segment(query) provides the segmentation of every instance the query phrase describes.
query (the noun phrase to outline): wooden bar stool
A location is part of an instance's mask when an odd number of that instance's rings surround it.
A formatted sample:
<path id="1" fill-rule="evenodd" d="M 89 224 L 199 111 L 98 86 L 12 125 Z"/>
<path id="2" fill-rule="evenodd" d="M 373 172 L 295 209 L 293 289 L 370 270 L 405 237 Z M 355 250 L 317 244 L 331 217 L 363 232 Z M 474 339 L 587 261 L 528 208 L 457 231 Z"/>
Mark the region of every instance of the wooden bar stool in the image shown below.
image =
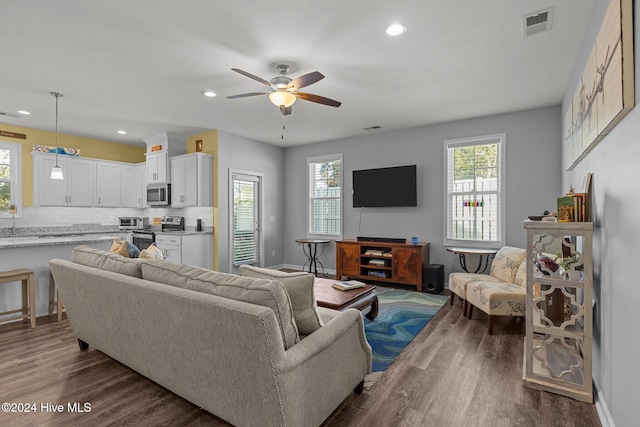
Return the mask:
<path id="1" fill-rule="evenodd" d="M 28 269 L 19 269 L 15 270 L 0 272 L 0 284 L 2 284 L 19 281 L 22 282 L 22 309 L 11 310 L 1 313 L 0 316 L 8 314 L 21 312 L 21 315 L 2 319 L 2 321 L 6 321 L 18 319 L 30 320 L 31 327 L 35 329 L 36 323 L 35 284 L 34 272 Z"/>
<path id="2" fill-rule="evenodd" d="M 49 303 L 48 312 L 49 316 L 53 316 L 53 307 L 56 306 L 57 310 L 57 320 L 60 321 L 62 320 L 63 306 L 60 296 L 59 292 L 56 292 L 55 285 L 55 281 L 50 271 L 50 278 L 49 299 Z"/>

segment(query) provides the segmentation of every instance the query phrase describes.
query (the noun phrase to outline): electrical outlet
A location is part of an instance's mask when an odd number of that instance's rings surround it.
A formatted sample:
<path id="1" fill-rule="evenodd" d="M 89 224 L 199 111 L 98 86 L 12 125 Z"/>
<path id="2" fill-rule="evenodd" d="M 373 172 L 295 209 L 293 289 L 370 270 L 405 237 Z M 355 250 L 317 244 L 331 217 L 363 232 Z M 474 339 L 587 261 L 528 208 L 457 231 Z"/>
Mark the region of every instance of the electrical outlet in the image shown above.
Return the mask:
<path id="1" fill-rule="evenodd" d="M 56 216 L 55 219 L 56 222 L 61 222 L 61 218 L 60 216 Z"/>
<path id="2" fill-rule="evenodd" d="M 272 250 L 272 256 L 276 256 L 276 251 L 274 250 Z"/>

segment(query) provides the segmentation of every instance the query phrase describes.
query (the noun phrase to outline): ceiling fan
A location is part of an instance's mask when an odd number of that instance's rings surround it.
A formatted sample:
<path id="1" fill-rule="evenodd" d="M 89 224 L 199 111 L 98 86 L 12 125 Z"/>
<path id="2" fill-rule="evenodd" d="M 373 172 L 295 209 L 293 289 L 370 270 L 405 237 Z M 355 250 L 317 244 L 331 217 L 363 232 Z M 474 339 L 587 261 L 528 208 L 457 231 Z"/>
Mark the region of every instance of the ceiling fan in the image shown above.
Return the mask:
<path id="1" fill-rule="evenodd" d="M 245 71 L 235 68 L 231 69 L 236 72 L 259 82 L 270 87 L 271 90 L 267 92 L 253 92 L 229 96 L 226 98 L 231 99 L 262 95 L 269 95 L 270 101 L 280 109 L 283 115 L 289 115 L 292 111 L 292 104 L 299 98 L 304 100 L 335 107 L 339 107 L 342 103 L 332 99 L 309 93 L 299 92 L 297 90 L 317 82 L 324 78 L 324 75 L 316 71 L 300 76 L 294 79 L 286 76 L 289 71 L 289 66 L 282 64 L 276 67 L 281 74 L 268 81 Z"/>

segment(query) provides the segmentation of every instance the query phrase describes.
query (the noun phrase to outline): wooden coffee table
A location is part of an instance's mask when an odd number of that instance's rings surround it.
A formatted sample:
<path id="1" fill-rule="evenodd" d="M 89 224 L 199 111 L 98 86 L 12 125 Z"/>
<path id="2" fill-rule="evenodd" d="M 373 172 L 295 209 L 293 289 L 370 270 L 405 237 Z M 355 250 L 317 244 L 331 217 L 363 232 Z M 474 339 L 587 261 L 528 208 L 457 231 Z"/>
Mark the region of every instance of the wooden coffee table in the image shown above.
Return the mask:
<path id="1" fill-rule="evenodd" d="M 378 300 L 377 296 L 373 291 L 376 287 L 368 284 L 364 287 L 345 291 L 333 288 L 332 285 L 336 280 L 320 278 L 315 278 L 314 285 L 314 291 L 318 306 L 341 311 L 351 308 L 355 308 L 361 310 L 371 307 L 370 311 L 365 315 L 369 320 L 373 320 L 378 314 Z"/>

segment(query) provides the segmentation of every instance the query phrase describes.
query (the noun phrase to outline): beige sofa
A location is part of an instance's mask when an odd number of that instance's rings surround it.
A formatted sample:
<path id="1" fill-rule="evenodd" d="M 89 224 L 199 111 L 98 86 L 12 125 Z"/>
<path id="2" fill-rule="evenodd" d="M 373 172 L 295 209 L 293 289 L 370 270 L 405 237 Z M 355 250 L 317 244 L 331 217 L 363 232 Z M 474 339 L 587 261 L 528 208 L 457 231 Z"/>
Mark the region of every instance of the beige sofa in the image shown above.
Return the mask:
<path id="1" fill-rule="evenodd" d="M 220 273 L 165 261 L 130 259 L 84 246 L 73 250 L 72 261 L 50 260 L 50 267 L 66 309 L 70 323 L 82 349 L 92 346 L 209 412 L 237 426 L 316 426 L 322 423 L 353 390 L 361 392 L 364 377 L 371 371 L 371 349 L 365 338 L 362 316 L 356 309 L 339 312 L 315 307 L 319 317 L 317 329 L 300 338 L 290 299 L 282 282 Z"/>
<path id="2" fill-rule="evenodd" d="M 524 317 L 526 310 L 526 249 L 505 246 L 498 251 L 492 263 L 489 274 L 465 273 L 451 273 L 449 277 L 449 288 L 451 292 L 451 305 L 457 295 L 465 301 L 464 309 L 469 318 L 472 318 L 473 307 L 479 308 L 489 316 L 488 323 L 488 333 L 492 334 L 494 316 L 513 316 Z"/>

